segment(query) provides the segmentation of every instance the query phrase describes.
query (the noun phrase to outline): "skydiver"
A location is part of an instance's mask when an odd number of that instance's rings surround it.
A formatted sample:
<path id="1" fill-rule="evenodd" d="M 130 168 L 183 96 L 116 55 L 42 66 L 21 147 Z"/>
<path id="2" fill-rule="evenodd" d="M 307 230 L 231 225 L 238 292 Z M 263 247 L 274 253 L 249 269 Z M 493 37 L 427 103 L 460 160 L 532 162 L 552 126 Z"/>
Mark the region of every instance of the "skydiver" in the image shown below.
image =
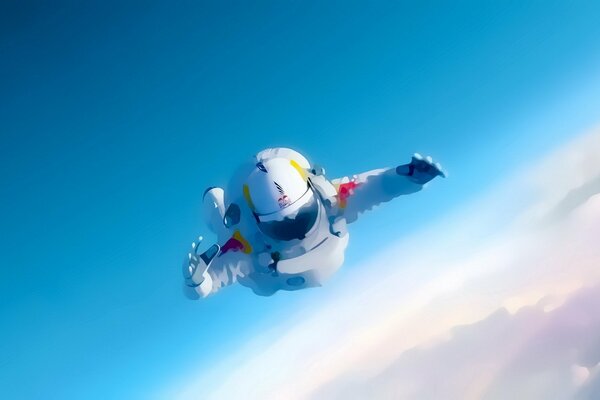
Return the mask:
<path id="1" fill-rule="evenodd" d="M 217 242 L 198 255 L 200 246 L 195 243 L 183 266 L 184 292 L 187 297 L 194 299 L 208 296 L 223 287 L 237 282 L 252 289 L 258 295 L 269 296 L 279 290 L 295 290 L 319 286 L 342 265 L 348 241 L 347 224 L 354 222 L 361 213 L 396 197 L 420 191 L 426 183 L 438 176 L 446 177 L 441 165 L 426 157 L 414 154 L 410 163 L 391 168 L 378 169 L 357 175 L 330 180 L 325 177 L 325 170 L 317 165 L 310 164 L 306 158 L 296 151 L 285 148 L 265 149 L 238 168 L 225 190 L 217 187 L 208 188 L 204 193 L 203 210 L 207 226 L 217 236 Z"/>

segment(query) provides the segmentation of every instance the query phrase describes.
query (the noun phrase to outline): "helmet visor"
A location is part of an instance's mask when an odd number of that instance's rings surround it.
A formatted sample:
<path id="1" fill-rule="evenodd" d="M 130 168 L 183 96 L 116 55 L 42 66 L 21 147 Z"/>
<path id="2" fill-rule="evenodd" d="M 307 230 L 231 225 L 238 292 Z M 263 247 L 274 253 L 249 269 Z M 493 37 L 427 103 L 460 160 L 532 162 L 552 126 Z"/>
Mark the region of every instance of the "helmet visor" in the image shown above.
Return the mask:
<path id="1" fill-rule="evenodd" d="M 276 240 L 285 241 L 289 241 L 295 239 L 304 239 L 306 235 L 314 226 L 318 216 L 319 210 L 319 205 L 316 196 L 312 195 L 309 201 L 300 208 L 294 215 L 285 217 L 283 220 L 259 221 L 258 225 L 259 229 L 266 235 Z M 312 192 L 309 188 L 308 192 Z"/>

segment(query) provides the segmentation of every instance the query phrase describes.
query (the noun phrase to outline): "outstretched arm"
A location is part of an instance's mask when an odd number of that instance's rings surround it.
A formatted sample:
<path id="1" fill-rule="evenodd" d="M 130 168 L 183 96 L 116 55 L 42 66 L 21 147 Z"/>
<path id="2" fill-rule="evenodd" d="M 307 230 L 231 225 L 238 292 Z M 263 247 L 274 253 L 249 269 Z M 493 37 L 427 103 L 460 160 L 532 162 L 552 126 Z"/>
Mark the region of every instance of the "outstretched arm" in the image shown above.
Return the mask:
<path id="1" fill-rule="evenodd" d="M 337 197 L 338 207 L 348 223 L 355 221 L 359 214 L 381 203 L 389 201 L 396 197 L 420 191 L 426 183 L 438 176 L 446 177 L 439 163 L 434 163 L 430 156 L 425 158 L 416 153 L 412 158 L 410 163 L 391 168 L 374 170 L 354 176 L 351 179 L 347 177 L 332 181 L 338 192 Z"/>

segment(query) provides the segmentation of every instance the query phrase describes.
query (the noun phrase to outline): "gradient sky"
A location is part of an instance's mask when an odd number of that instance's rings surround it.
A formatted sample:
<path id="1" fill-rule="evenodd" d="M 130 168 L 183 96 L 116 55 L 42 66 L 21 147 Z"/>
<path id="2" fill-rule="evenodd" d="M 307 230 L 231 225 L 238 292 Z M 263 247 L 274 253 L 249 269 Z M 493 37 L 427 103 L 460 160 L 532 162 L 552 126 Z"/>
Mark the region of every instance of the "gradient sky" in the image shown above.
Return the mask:
<path id="1" fill-rule="evenodd" d="M 330 178 L 406 162 L 415 151 L 433 155 L 449 172 L 449 179 L 433 183 L 427 191 L 382 207 L 353 225 L 344 274 L 400 236 L 407 235 L 468 201 L 511 171 L 528 166 L 528 161 L 566 142 L 570 136 L 598 123 L 600 104 L 600 3 L 592 1 L 564 2 L 345 2 L 181 2 L 47 2 L 10 1 L 0 4 L 0 178 L 1 186 L 0 355 L 0 393 L 7 398 L 147 398 L 193 370 L 209 368 L 301 308 L 305 299 L 318 299 L 340 280 L 336 276 L 323 288 L 261 298 L 242 287 L 232 287 L 205 301 L 186 301 L 181 292 L 180 264 L 195 236 L 207 232 L 201 223 L 200 202 L 205 186 L 223 185 L 238 161 L 266 147 L 294 147 L 325 167 Z"/>

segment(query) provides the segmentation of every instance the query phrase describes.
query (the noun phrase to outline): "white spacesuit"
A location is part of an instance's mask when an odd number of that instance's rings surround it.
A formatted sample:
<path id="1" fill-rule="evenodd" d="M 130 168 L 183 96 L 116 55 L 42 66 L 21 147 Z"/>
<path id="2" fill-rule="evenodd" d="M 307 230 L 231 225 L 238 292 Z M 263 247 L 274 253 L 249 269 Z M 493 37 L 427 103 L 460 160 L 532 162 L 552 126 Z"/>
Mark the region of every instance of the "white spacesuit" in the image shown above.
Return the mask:
<path id="1" fill-rule="evenodd" d="M 286 148 L 275 148 L 262 151 L 238 169 L 225 191 L 220 188 L 208 188 L 204 195 L 204 215 L 209 229 L 216 234 L 218 242 L 200 254 L 195 243 L 183 266 L 184 294 L 193 299 L 206 296 L 236 282 L 251 288 L 258 295 L 269 296 L 279 290 L 295 290 L 319 286 L 342 265 L 349 236 L 345 225 L 356 220 L 359 214 L 381 203 L 402 195 L 414 193 L 422 189 L 423 185 L 437 176 L 444 176 L 441 166 L 415 153 L 410 163 L 392 168 L 374 170 L 348 178 L 327 180 L 323 169 L 309 163 L 307 159 L 297 152 Z"/>

